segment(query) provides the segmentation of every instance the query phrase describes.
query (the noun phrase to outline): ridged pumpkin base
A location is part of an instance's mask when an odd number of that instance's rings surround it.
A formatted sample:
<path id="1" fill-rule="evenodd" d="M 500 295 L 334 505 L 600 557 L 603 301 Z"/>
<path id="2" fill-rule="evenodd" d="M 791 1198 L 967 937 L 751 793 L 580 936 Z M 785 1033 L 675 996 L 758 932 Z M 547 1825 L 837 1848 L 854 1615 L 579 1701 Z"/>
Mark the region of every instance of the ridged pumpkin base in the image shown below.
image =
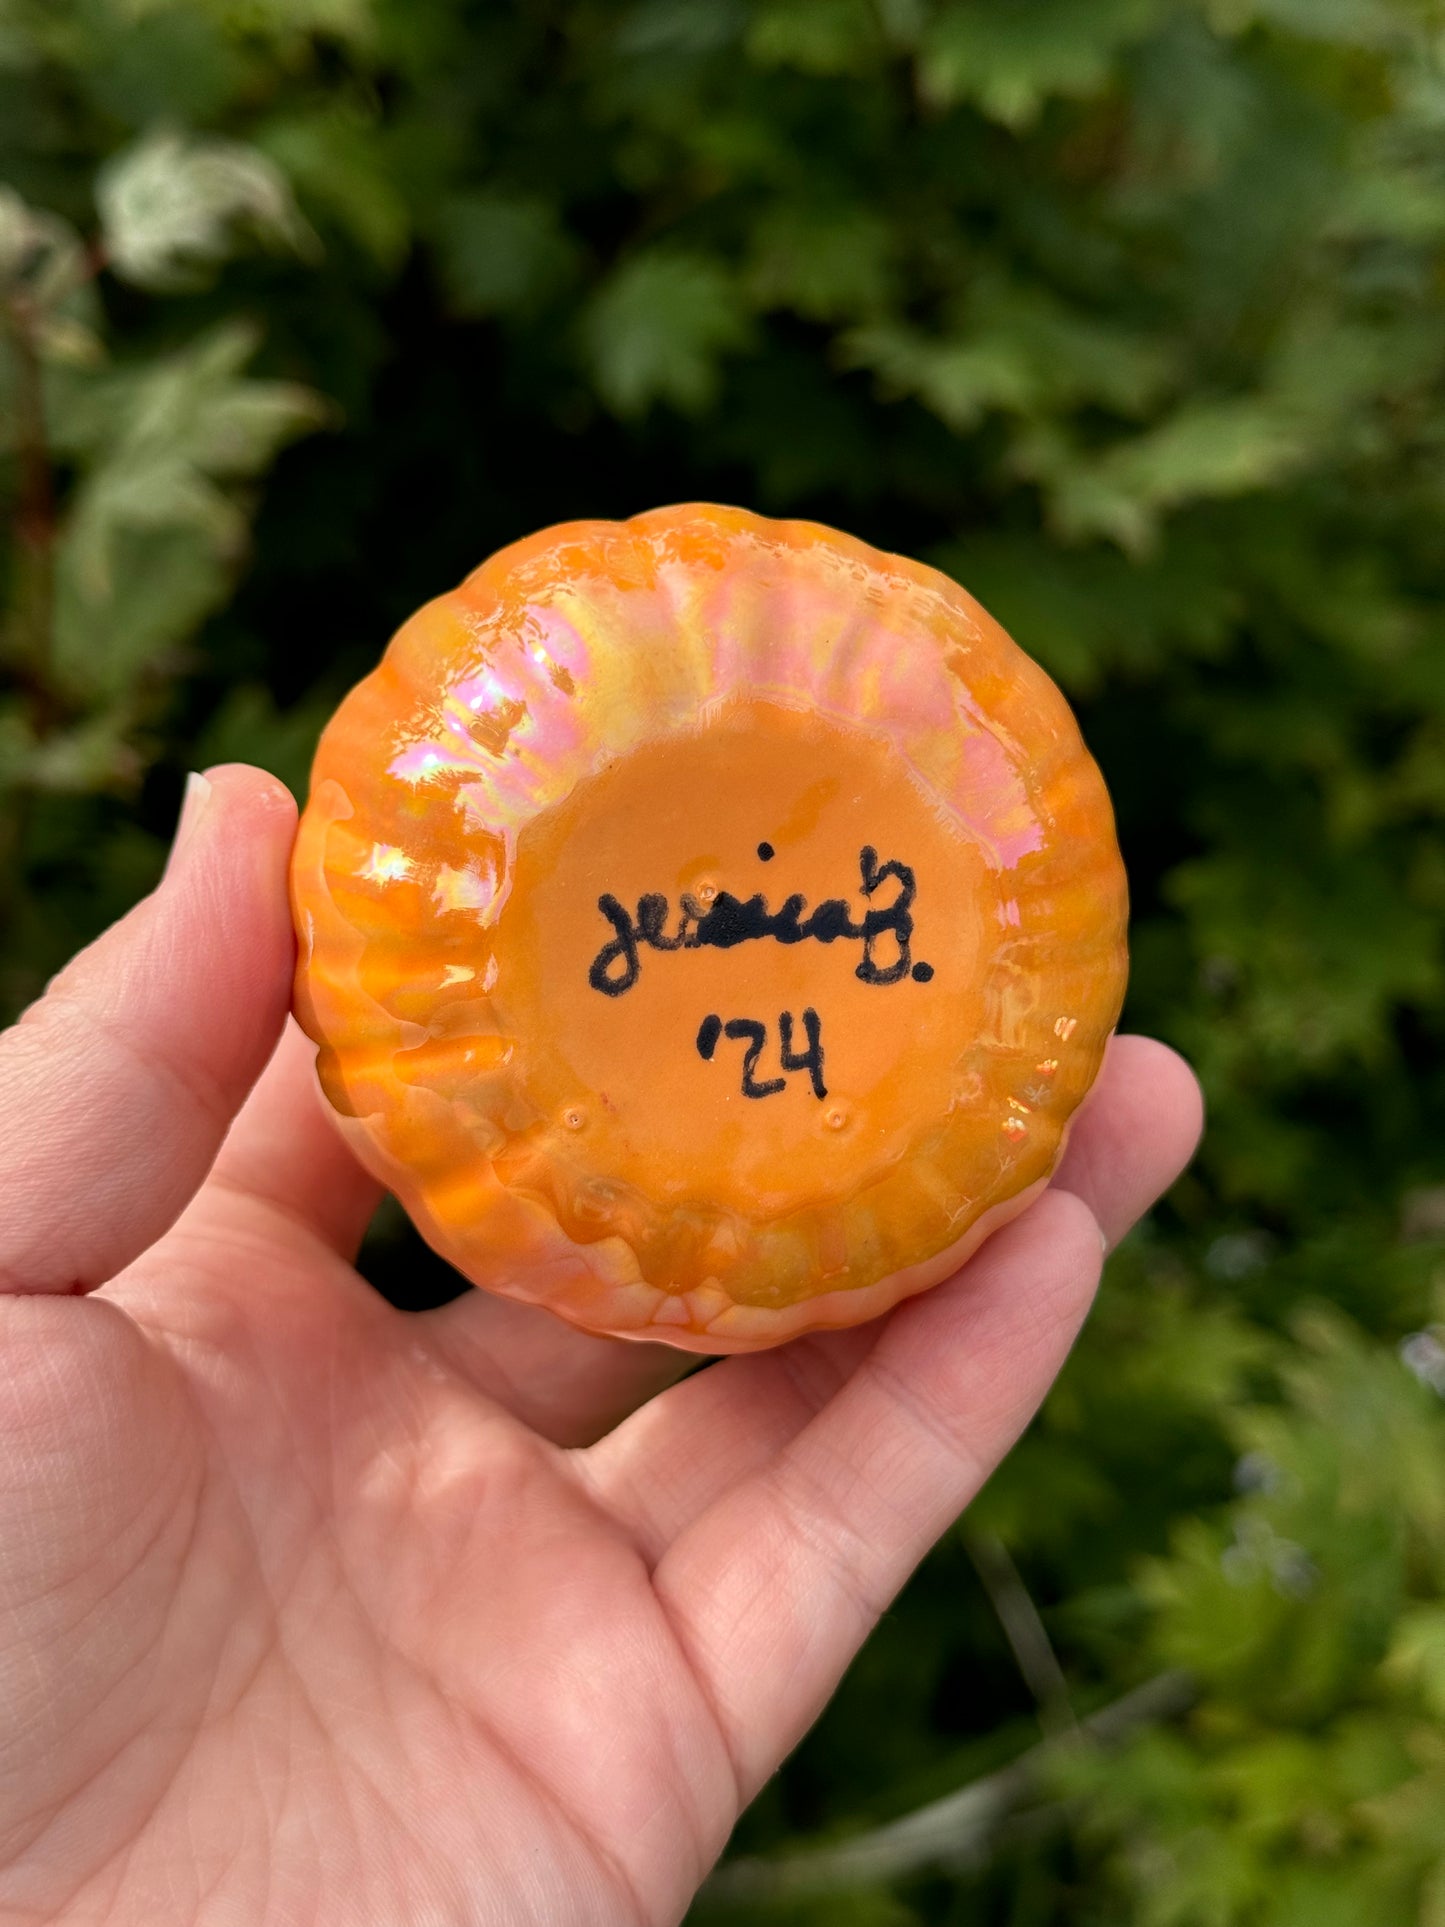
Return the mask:
<path id="1" fill-rule="evenodd" d="M 1120 1010 L 1125 974 L 1125 885 L 1105 789 L 1057 689 L 962 590 L 941 575 L 811 524 L 769 522 L 737 510 L 698 506 L 546 531 L 501 553 L 402 627 L 377 671 L 351 693 L 322 737 L 293 863 L 298 1017 L 317 1043 L 320 1080 L 361 1160 L 395 1190 L 430 1243 L 477 1284 L 546 1306 L 587 1329 L 718 1352 L 766 1346 L 810 1329 L 855 1323 L 938 1281 L 1046 1182 Z"/>

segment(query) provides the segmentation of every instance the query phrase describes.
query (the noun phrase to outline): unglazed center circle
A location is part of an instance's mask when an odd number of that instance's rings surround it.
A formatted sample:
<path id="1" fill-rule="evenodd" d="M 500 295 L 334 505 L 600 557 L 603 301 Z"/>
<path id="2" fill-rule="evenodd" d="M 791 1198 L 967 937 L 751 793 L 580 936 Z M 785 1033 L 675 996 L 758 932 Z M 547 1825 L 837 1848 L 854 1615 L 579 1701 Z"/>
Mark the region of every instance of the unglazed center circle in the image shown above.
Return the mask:
<path id="1" fill-rule="evenodd" d="M 696 1207 L 767 1219 L 860 1190 L 906 1153 L 920 1121 L 945 1115 L 956 1094 L 961 1045 L 976 1038 L 982 1021 L 980 954 L 997 932 L 997 892 L 973 842 L 886 740 L 835 719 L 764 702 L 726 704 L 692 731 L 646 745 L 589 778 L 521 831 L 496 926 L 491 1000 L 499 1028 L 524 1050 L 516 1084 L 536 1116 L 522 1162 L 547 1143 L 547 1164 L 566 1163 L 578 1193 L 598 1182 L 634 1187 L 658 1205 Z M 565 1222 L 580 1212 L 563 1187 L 557 1199 Z"/>

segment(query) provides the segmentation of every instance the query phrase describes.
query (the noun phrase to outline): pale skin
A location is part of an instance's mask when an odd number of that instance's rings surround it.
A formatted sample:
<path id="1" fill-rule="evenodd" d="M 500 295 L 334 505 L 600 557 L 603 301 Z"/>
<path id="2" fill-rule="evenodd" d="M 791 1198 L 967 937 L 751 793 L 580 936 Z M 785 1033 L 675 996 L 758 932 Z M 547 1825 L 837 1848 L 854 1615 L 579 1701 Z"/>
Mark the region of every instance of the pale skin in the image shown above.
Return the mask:
<path id="1" fill-rule="evenodd" d="M 1202 1121 L 1194 1077 L 1162 1044 L 1119 1036 L 1050 1189 L 952 1279 L 869 1326 L 730 1360 L 678 1384 L 684 1355 L 590 1336 L 479 1291 L 422 1316 L 395 1312 L 352 1269 L 377 1194 L 328 1123 L 305 1041 L 287 1020 L 292 950 L 284 881 L 295 807 L 260 771 L 227 766 L 189 804 L 163 885 L 71 965 L 0 1045 L 0 1923 L 303 1927 L 642 1927 L 678 1922 L 745 1805 L 811 1724 L 880 1613 L 1006 1453 L 1043 1398 L 1089 1310 L 1103 1256 L 1188 1161 Z"/>

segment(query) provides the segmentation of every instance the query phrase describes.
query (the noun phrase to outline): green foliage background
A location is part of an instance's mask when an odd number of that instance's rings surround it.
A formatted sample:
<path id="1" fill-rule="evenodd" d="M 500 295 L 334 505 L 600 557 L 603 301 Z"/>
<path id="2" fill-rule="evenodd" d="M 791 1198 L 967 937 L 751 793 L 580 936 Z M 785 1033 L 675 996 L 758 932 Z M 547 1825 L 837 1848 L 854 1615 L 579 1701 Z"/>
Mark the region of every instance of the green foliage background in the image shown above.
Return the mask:
<path id="1" fill-rule="evenodd" d="M 826 520 L 957 574 L 1062 682 L 1112 786 L 1135 899 L 1129 1022 L 1185 1048 L 1207 1081 L 1212 1127 L 1196 1170 L 1112 1262 L 1100 1308 L 1040 1423 L 881 1629 L 818 1729 L 742 1823 L 740 1857 L 697 1916 L 884 1927 L 919 1921 L 1035 1927 L 1441 1927 L 1445 1922 L 1445 954 L 1445 16 L 1437 0 L 25 0 L 21 0 L 0 0 L 0 496 L 4 503 L 0 993 L 8 1011 L 156 877 L 185 767 L 242 756 L 302 786 L 317 727 L 404 615 L 503 542 L 554 520 L 706 497 Z M 984 1799 L 881 1874 L 826 1850 L 980 1780 Z M 370 1246 L 374 1272 L 416 1299 L 436 1289 L 392 1220 Z M 1111 1749 L 1069 1740 L 1073 1723 L 1144 1685 Z"/>

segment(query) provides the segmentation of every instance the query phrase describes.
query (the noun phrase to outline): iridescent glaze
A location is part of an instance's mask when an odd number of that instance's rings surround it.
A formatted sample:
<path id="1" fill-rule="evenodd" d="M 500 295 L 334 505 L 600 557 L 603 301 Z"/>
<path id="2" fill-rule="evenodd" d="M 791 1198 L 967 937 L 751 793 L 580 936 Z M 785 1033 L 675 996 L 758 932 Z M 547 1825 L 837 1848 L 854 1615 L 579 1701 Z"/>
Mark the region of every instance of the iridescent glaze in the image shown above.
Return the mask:
<path id="1" fill-rule="evenodd" d="M 963 590 L 938 573 L 813 524 L 771 522 L 739 510 L 692 504 L 613 523 L 566 524 L 511 546 L 409 620 L 324 732 L 293 861 L 298 1017 L 317 1044 L 320 1080 L 360 1158 L 396 1192 L 428 1240 L 470 1279 L 596 1330 L 718 1352 L 766 1346 L 810 1329 L 856 1323 L 937 1282 L 1047 1181 L 1118 1015 L 1125 981 L 1126 888 L 1104 785 L 1055 686 Z"/>

